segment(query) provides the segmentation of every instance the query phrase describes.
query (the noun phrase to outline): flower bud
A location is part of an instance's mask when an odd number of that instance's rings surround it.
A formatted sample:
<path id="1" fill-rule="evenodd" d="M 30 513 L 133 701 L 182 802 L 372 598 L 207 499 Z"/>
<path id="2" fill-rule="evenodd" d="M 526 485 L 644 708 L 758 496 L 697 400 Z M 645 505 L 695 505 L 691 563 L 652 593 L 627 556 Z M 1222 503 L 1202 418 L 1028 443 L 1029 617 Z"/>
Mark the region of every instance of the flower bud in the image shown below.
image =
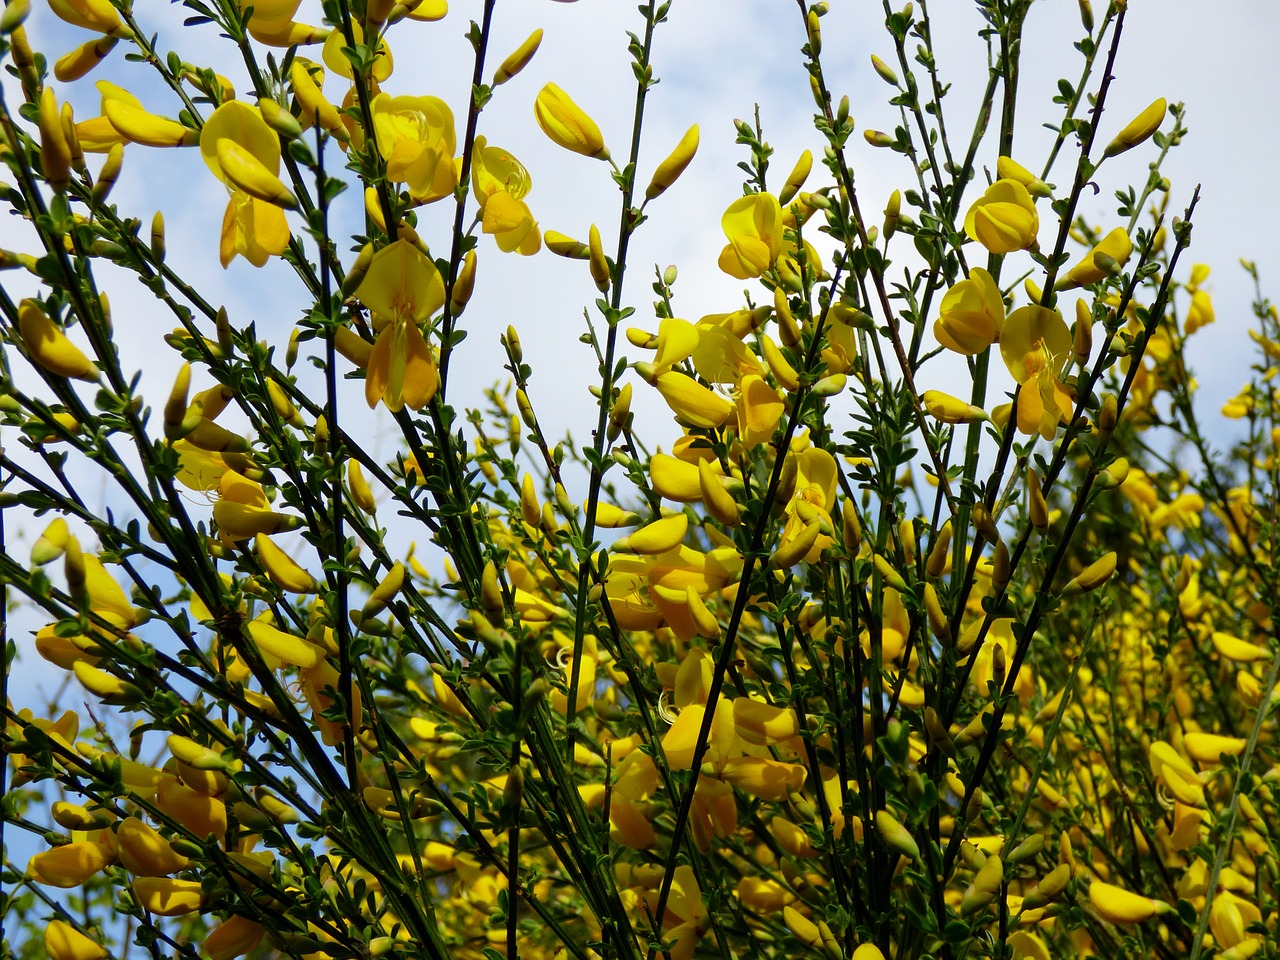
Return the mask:
<path id="1" fill-rule="evenodd" d="M 1117 563 L 1117 556 L 1115 552 L 1111 551 L 1092 563 L 1064 586 L 1060 593 L 1062 597 L 1073 597 L 1096 589 L 1108 580 L 1115 571 Z"/>
<path id="2" fill-rule="evenodd" d="M 1062 863 L 1044 877 L 1036 887 L 1023 900 L 1023 911 L 1037 909 L 1050 903 L 1058 897 L 1066 887 L 1071 878 L 1072 871 L 1069 863 Z"/>
<path id="3" fill-rule="evenodd" d="M 822 44 L 821 29 L 817 10 L 810 9 L 806 15 L 806 30 L 811 58 L 816 58 L 820 55 Z"/>
<path id="4" fill-rule="evenodd" d="M 589 264 L 591 276 L 597 287 L 603 293 L 609 289 L 610 279 L 610 271 L 608 262 L 605 256 L 598 228 L 592 223 L 589 234 Z"/>
<path id="5" fill-rule="evenodd" d="M 526 40 L 502 62 L 495 73 L 493 81 L 494 86 L 502 84 L 516 76 L 530 61 L 538 49 L 543 36 L 543 30 L 539 28 L 534 30 Z"/>
<path id="6" fill-rule="evenodd" d="M 885 82 L 892 86 L 897 87 L 899 82 L 895 72 L 880 58 L 876 55 L 872 54 L 871 59 L 872 64 L 875 71 Z"/>
<path id="7" fill-rule="evenodd" d="M 888 848 L 897 852 L 911 860 L 918 861 L 920 857 L 919 846 L 907 828 L 886 809 L 876 811 L 874 821 L 877 832 L 881 839 Z"/>
<path id="8" fill-rule="evenodd" d="M 266 124 L 279 135 L 287 140 L 293 140 L 301 137 L 303 130 L 297 118 L 290 112 L 273 99 L 266 97 L 258 99 L 257 106 L 262 117 Z"/>
<path id="9" fill-rule="evenodd" d="M 883 148 L 886 147 L 892 147 L 896 142 L 892 136 L 886 133 L 876 130 L 868 129 L 864 131 L 864 138 L 870 146 Z"/>
<path id="10" fill-rule="evenodd" d="M 1095 911 L 1103 920 L 1118 925 L 1128 925 L 1141 923 L 1157 915 L 1173 912 L 1173 908 L 1164 902 L 1136 894 L 1114 885 L 1095 880 L 1090 886 L 1089 895 L 1090 903 Z"/>
<path id="11" fill-rule="evenodd" d="M 961 909 L 962 916 L 969 917 L 984 910 L 995 898 L 1003 884 L 1004 868 L 1001 858 L 997 855 L 990 855 L 978 870 L 973 880 L 963 894 Z"/>
<path id="12" fill-rule="evenodd" d="M 539 93 L 535 101 L 535 117 L 542 130 L 556 144 L 568 150 L 589 157 L 607 160 L 610 155 L 598 126 L 563 90 L 553 83 L 548 83 Z"/>
<path id="13" fill-rule="evenodd" d="M 699 128 L 696 123 L 688 129 L 673 151 L 657 167 L 645 192 L 646 200 L 651 200 L 660 195 L 675 182 L 694 157 L 699 145 Z"/>
<path id="14" fill-rule="evenodd" d="M 783 187 L 778 196 L 779 203 L 785 208 L 800 190 L 811 171 L 813 159 L 811 151 L 805 149 L 800 156 L 786 179 Z"/>
<path id="15" fill-rule="evenodd" d="M 901 191 L 896 189 L 892 193 L 887 203 L 884 211 L 883 234 L 887 241 L 894 235 L 901 221 Z"/>
<path id="16" fill-rule="evenodd" d="M 928 390 L 921 397 L 926 412 L 932 417 L 942 423 L 951 424 L 969 424 L 987 419 L 987 415 L 982 408 L 940 391 Z"/>
<path id="17" fill-rule="evenodd" d="M 1046 530 L 1049 524 L 1049 512 L 1047 502 L 1041 489 L 1039 477 L 1033 468 L 1028 468 L 1027 480 L 1028 490 L 1028 509 L 1029 517 L 1036 530 L 1042 533 Z"/>
<path id="18" fill-rule="evenodd" d="M 1104 157 L 1115 156 L 1141 144 L 1155 133 L 1165 117 L 1167 106 L 1165 99 L 1161 98 L 1152 103 L 1119 132 L 1104 150 Z"/>

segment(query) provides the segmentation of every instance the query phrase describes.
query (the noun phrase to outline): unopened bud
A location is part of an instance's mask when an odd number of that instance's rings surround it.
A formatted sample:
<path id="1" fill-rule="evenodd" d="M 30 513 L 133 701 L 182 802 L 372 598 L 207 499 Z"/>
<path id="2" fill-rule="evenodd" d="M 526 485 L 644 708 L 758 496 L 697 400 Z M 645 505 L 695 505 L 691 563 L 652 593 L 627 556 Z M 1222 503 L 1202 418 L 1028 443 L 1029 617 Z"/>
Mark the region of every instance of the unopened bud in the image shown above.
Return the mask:
<path id="1" fill-rule="evenodd" d="M 871 59 L 874 70 L 885 82 L 892 86 L 897 87 L 899 82 L 895 72 L 880 58 L 876 55 L 872 54 Z"/>
<path id="2" fill-rule="evenodd" d="M 1089 565 L 1081 573 L 1066 584 L 1061 591 L 1061 597 L 1072 597 L 1096 589 L 1106 582 L 1116 570 L 1117 562 L 1117 553 L 1111 551 Z"/>

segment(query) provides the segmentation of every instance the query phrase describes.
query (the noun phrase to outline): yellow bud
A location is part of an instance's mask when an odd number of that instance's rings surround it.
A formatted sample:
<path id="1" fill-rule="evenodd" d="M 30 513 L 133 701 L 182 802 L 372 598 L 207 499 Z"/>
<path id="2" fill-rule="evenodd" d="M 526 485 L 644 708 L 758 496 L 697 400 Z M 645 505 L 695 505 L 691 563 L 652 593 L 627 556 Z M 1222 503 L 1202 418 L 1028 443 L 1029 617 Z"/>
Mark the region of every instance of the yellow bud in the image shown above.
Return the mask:
<path id="1" fill-rule="evenodd" d="M 1029 467 L 1027 477 L 1029 518 L 1036 530 L 1042 533 L 1049 527 L 1049 511 L 1047 503 L 1040 486 L 1040 480 L 1034 468 Z"/>
<path id="2" fill-rule="evenodd" d="M 472 294 L 474 287 L 477 257 L 474 249 L 466 253 L 450 296 L 450 308 L 452 315 L 456 318 L 462 314 Z"/>
<path id="3" fill-rule="evenodd" d="M 993 901 L 1000 890 L 1004 877 L 1004 867 L 1001 858 L 996 855 L 990 855 L 985 861 L 964 893 L 961 905 L 961 913 L 965 918 L 981 912 Z"/>
<path id="4" fill-rule="evenodd" d="M 699 485 L 703 504 L 714 519 L 728 527 L 736 526 L 741 518 L 741 512 L 735 500 L 711 466 L 711 461 L 700 459 L 698 463 Z"/>
<path id="5" fill-rule="evenodd" d="M 801 331 L 794 318 L 790 306 L 786 291 L 781 286 L 777 286 L 774 291 L 774 308 L 779 327 L 779 336 L 784 346 L 792 349 L 801 342 Z"/>
<path id="6" fill-rule="evenodd" d="M 542 130 L 556 144 L 566 149 L 585 156 L 608 160 L 609 154 L 598 126 L 565 92 L 553 83 L 548 83 L 539 93 L 535 101 L 535 117 Z"/>
<path id="7" fill-rule="evenodd" d="M 523 521 L 531 527 L 539 527 L 541 512 L 534 481 L 532 474 L 525 473 L 521 489 L 521 512 Z"/>
<path id="8" fill-rule="evenodd" d="M 890 196 L 884 211 L 884 219 L 882 229 L 886 241 L 893 236 L 901 222 L 901 192 L 895 189 Z"/>
<path id="9" fill-rule="evenodd" d="M 1037 909 L 1052 902 L 1063 892 L 1071 878 L 1072 872 L 1070 864 L 1062 863 L 1043 878 L 1040 882 L 1023 900 L 1023 911 Z"/>
<path id="10" fill-rule="evenodd" d="M 526 40 L 502 62 L 495 73 L 493 82 L 495 86 L 504 83 L 518 74 L 530 61 L 538 49 L 543 36 L 543 30 L 539 28 L 534 30 Z"/>
<path id="11" fill-rule="evenodd" d="M 588 245 L 555 231 L 547 230 L 542 237 L 548 249 L 556 255 L 572 259 L 588 259 L 590 255 L 590 249 Z"/>
<path id="12" fill-rule="evenodd" d="M 941 643 L 949 645 L 951 641 L 951 631 L 935 588 L 932 583 L 926 582 L 924 589 L 924 599 L 926 611 L 931 630 Z"/>
<path id="13" fill-rule="evenodd" d="M 799 376 L 796 370 L 787 360 L 773 340 L 766 334 L 761 334 L 761 344 L 764 357 L 775 379 L 780 387 L 789 391 L 796 390 L 799 386 Z"/>
<path id="14" fill-rule="evenodd" d="M 783 187 L 778 196 L 779 203 L 785 208 L 800 190 L 811 171 L 813 160 L 811 151 L 805 149 L 800 156 L 786 179 Z"/>
<path id="15" fill-rule="evenodd" d="M 821 523 L 817 519 L 806 524 L 804 528 L 787 543 L 780 546 L 769 558 L 769 565 L 770 569 L 786 570 L 803 560 L 814 546 L 821 531 Z"/>
<path id="16" fill-rule="evenodd" d="M 920 398 L 928 414 L 940 422 L 950 424 L 968 424 L 987 419 L 987 415 L 982 408 L 940 391 L 928 390 Z"/>
<path id="17" fill-rule="evenodd" d="M 998 592 L 1003 590 L 1008 584 L 1011 572 L 1010 567 L 1010 553 L 1005 541 L 1001 540 L 996 542 L 992 555 L 992 572 L 991 576 L 992 588 Z"/>
<path id="18" fill-rule="evenodd" d="M 31 0 L 11 0 L 0 15 L 0 35 L 8 35 L 21 28 L 31 11 Z"/>
<path id="19" fill-rule="evenodd" d="M 1099 588 L 1115 572 L 1117 561 L 1117 554 L 1113 551 L 1106 554 L 1086 567 L 1081 573 L 1066 584 L 1061 591 L 1061 597 L 1071 597 Z"/>
<path id="20" fill-rule="evenodd" d="M 284 422 L 300 428 L 305 425 L 301 415 L 289 396 L 275 379 L 269 377 L 265 380 L 268 396 L 277 415 Z"/>
<path id="21" fill-rule="evenodd" d="M 298 139 L 302 134 L 302 128 L 296 117 L 274 99 L 265 97 L 257 99 L 257 107 L 267 125 L 287 140 Z"/>
<path id="22" fill-rule="evenodd" d="M 905 592 L 909 589 L 902 576 L 885 557 L 879 554 L 873 554 L 872 558 L 875 569 L 879 572 L 885 583 L 897 590 Z"/>
<path id="23" fill-rule="evenodd" d="M 654 173 L 645 193 L 646 199 L 650 200 L 660 195 L 674 183 L 694 157 L 699 145 L 699 127 L 695 124 L 689 128 L 673 151 L 658 167 Z"/>
<path id="24" fill-rule="evenodd" d="M 1119 925 L 1127 925 L 1141 923 L 1155 916 L 1174 911 L 1167 903 L 1133 893 L 1117 886 L 1096 880 L 1090 885 L 1089 896 L 1090 902 L 1097 914 L 1105 921 Z"/>
<path id="25" fill-rule="evenodd" d="M 480 602 L 489 618 L 495 625 L 501 622 L 504 605 L 503 597 L 496 566 L 493 560 L 488 560 L 482 571 L 480 593 Z"/>
<path id="26" fill-rule="evenodd" d="M 48 924 L 45 931 L 44 944 L 48 960 L 104 960 L 109 954 L 104 947 L 64 921 L 55 919 Z"/>
<path id="27" fill-rule="evenodd" d="M 361 611 L 362 619 L 377 615 L 391 602 L 400 591 L 403 585 L 405 574 L 404 563 L 396 562 L 371 593 Z"/>
<path id="28" fill-rule="evenodd" d="M 952 526 L 949 519 L 934 538 L 929 554 L 926 560 L 926 573 L 932 577 L 939 577 L 946 571 L 950 558 L 950 549 L 952 537 Z"/>
<path id="29" fill-rule="evenodd" d="M 62 556 L 71 538 L 67 521 L 62 517 L 57 517 L 51 522 L 32 547 L 31 561 L 34 565 L 39 566 L 46 564 Z"/>
<path id="30" fill-rule="evenodd" d="M 877 833 L 886 846 L 911 860 L 918 861 L 920 857 L 920 851 L 917 843 L 906 827 L 887 810 L 881 809 L 876 812 L 874 820 Z"/>
<path id="31" fill-rule="evenodd" d="M 1118 407 L 1117 400 L 1114 394 L 1108 393 L 1104 395 L 1097 419 L 1098 431 L 1105 435 L 1109 435 L 1115 428 L 1118 418 Z"/>
<path id="32" fill-rule="evenodd" d="M 602 292 L 607 292 L 610 282 L 610 271 L 608 262 L 605 256 L 598 228 L 594 224 L 590 227 L 589 238 L 589 264 L 591 276 L 597 287 Z"/>
<path id="33" fill-rule="evenodd" d="M 821 934 L 815 923 L 790 905 L 783 905 L 783 918 L 787 927 L 798 939 L 811 946 L 817 946 L 821 940 Z"/>
<path id="34" fill-rule="evenodd" d="M 861 547 L 862 537 L 860 525 L 856 512 L 851 501 L 845 500 L 842 505 L 842 536 L 844 548 L 849 557 L 857 556 Z"/>
<path id="35" fill-rule="evenodd" d="M 254 542 L 260 563 L 272 582 L 285 591 L 302 594 L 316 592 L 316 583 L 312 576 L 298 564 L 265 533 L 260 533 L 255 536 Z"/>
<path id="36" fill-rule="evenodd" d="M 816 10 L 810 9 L 806 15 L 806 30 L 810 53 L 813 58 L 817 58 L 821 52 L 822 42 L 820 21 Z"/>
<path id="37" fill-rule="evenodd" d="M 71 160 L 71 148 L 67 139 L 55 95 L 51 86 L 46 86 L 41 93 L 38 108 L 40 136 L 40 160 L 46 182 L 57 192 L 65 192 L 70 182 Z"/>
<path id="38" fill-rule="evenodd" d="M 85 689 L 106 704 L 121 706 L 137 705 L 144 699 L 142 691 L 138 687 L 83 661 L 76 661 L 72 666 L 72 671 Z"/>
<path id="39" fill-rule="evenodd" d="M 150 248 L 153 257 L 159 263 L 163 262 L 166 254 L 165 231 L 163 212 L 157 211 L 152 218 Z"/>
<path id="40" fill-rule="evenodd" d="M 1104 150 L 1104 157 L 1115 156 L 1139 145 L 1154 134 L 1164 119 L 1167 107 L 1165 99 L 1161 98 L 1152 103 L 1119 132 Z"/>
<path id="41" fill-rule="evenodd" d="M 870 146 L 883 148 L 886 147 L 892 147 L 896 142 L 894 138 L 888 134 L 877 130 L 868 129 L 864 131 L 864 138 Z"/>
<path id="42" fill-rule="evenodd" d="M 70 83 L 82 78 L 94 69 L 111 51 L 118 42 L 115 37 L 102 36 L 86 42 L 57 60 L 54 67 L 54 75 L 60 82 Z"/>

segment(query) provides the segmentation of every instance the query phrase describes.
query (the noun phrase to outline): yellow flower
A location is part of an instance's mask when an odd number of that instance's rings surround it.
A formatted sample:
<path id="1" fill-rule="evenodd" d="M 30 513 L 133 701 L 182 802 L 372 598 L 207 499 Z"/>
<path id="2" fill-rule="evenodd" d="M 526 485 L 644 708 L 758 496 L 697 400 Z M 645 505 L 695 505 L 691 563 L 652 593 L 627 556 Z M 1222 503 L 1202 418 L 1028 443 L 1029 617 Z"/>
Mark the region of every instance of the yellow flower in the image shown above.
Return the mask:
<path id="1" fill-rule="evenodd" d="M 108 955 L 104 947 L 88 937 L 66 922 L 59 920 L 52 920 L 47 927 L 44 940 L 46 952 L 50 960 L 104 960 Z"/>
<path id="2" fill-rule="evenodd" d="M 32 856 L 28 862 L 27 873 L 36 883 L 68 889 L 80 886 L 93 875 L 114 861 L 116 857 L 108 844 L 90 840 L 84 840 L 58 846 Z"/>
<path id="3" fill-rule="evenodd" d="M 960 281 L 950 288 L 943 298 L 939 310 L 939 317 L 934 326 L 935 338 L 946 348 L 965 355 L 974 355 L 982 352 L 999 339 L 1005 320 L 1004 300 L 997 283 L 985 269 L 975 267 L 969 271 L 969 279 Z"/>
<path id="4" fill-rule="evenodd" d="M 297 528 L 302 522 L 300 517 L 278 513 L 271 510 L 261 485 L 229 469 L 220 478 L 218 486 L 220 498 L 214 505 L 213 517 L 223 538 L 233 541 L 248 539 L 260 533 L 270 534 Z"/>
<path id="5" fill-rule="evenodd" d="M 719 257 L 719 266 L 725 272 L 738 279 L 748 279 L 760 276 L 767 271 L 784 251 L 783 216 L 779 202 L 772 194 L 758 193 L 740 198 L 732 203 L 722 218 L 722 227 L 729 241 Z"/>
<path id="6" fill-rule="evenodd" d="M 371 104 L 375 137 L 379 151 L 387 162 L 387 176 L 395 181 L 405 183 L 412 198 L 418 203 L 428 203 L 450 195 L 457 185 L 457 169 L 453 160 L 456 138 L 453 115 L 447 104 L 435 97 L 392 96 L 381 92 Z"/>
<path id="7" fill-rule="evenodd" d="M 523 255 L 532 255 L 541 248 L 541 238 L 537 224 L 523 199 L 532 186 L 527 169 L 513 156 L 501 148 L 488 146 L 484 137 L 476 137 L 472 164 L 472 184 L 480 210 L 483 231 L 494 236 L 501 251 L 508 252 L 516 251 Z"/>
<path id="8" fill-rule="evenodd" d="M 672 371 L 658 375 L 656 385 L 660 394 L 680 420 L 694 427 L 705 429 L 715 429 L 721 426 L 734 410 L 732 403 L 682 372 Z"/>
<path id="9" fill-rule="evenodd" d="M 266 123 L 257 109 L 241 101 L 230 101 L 213 112 L 201 132 L 199 141 L 202 158 L 213 174 L 225 183 L 232 194 L 225 213 L 221 232 L 220 257 L 224 269 L 238 253 L 258 267 L 264 266 L 270 256 L 281 254 L 287 248 L 290 232 L 281 205 L 293 206 L 293 197 L 277 178 L 281 156 L 278 136 Z"/>
<path id="10" fill-rule="evenodd" d="M 1124 925 L 1141 923 L 1159 914 L 1172 912 L 1172 908 L 1167 903 L 1134 893 L 1114 885 L 1096 880 L 1090 885 L 1089 896 L 1091 905 L 1101 918 L 1113 924 Z"/>
<path id="11" fill-rule="evenodd" d="M 265 928 L 255 921 L 238 915 L 232 915 L 213 929 L 206 938 L 202 950 L 213 960 L 228 960 L 245 955 L 255 948 L 265 934 Z"/>
<path id="12" fill-rule="evenodd" d="M 692 868 L 686 865 L 681 865 L 676 868 L 666 908 L 666 915 L 662 920 L 662 935 L 665 940 L 675 941 L 669 953 L 671 960 L 689 960 L 707 925 L 708 913 Z M 649 910 L 656 909 L 658 896 L 656 890 L 649 895 Z"/>
<path id="13" fill-rule="evenodd" d="M 964 229 L 968 237 L 979 242 L 992 253 L 1002 255 L 1031 247 L 1035 244 L 1039 226 L 1038 214 L 1030 194 L 1024 184 L 1012 179 L 1001 179 L 989 186 L 983 196 L 971 206 L 965 218 Z"/>
<path id="14" fill-rule="evenodd" d="M 49 5 L 54 14 L 69 24 L 103 34 L 126 38 L 132 36 L 132 31 L 121 22 L 118 12 L 108 0 L 50 0 Z"/>
<path id="15" fill-rule="evenodd" d="M 771 439 L 785 410 L 785 404 L 781 396 L 759 375 L 752 374 L 743 378 L 735 394 L 735 403 L 739 438 L 749 448 Z"/>
<path id="16" fill-rule="evenodd" d="M 535 101 L 535 117 L 540 127 L 549 138 L 561 147 L 585 156 L 607 160 L 610 155 L 598 126 L 563 90 L 553 83 L 548 83 L 540 91 Z"/>
<path id="17" fill-rule="evenodd" d="M 354 79 L 353 63 L 342 53 L 343 48 L 348 46 L 344 32 L 334 30 L 325 40 L 322 53 L 323 62 L 336 74 L 347 79 Z M 379 36 L 372 65 L 372 79 L 379 84 L 384 81 L 392 74 L 393 62 L 391 52 L 383 37 Z M 363 29 L 358 21 L 353 20 L 351 25 L 355 43 L 359 45 L 364 43 Z"/>
<path id="18" fill-rule="evenodd" d="M 1000 343 L 1002 356 L 1010 372 L 1023 389 L 1018 394 L 1017 424 L 1020 432 L 1031 435 L 1038 433 L 1046 440 L 1053 439 L 1060 421 L 1073 413 L 1073 402 L 1059 378 L 1072 349 L 1072 336 L 1063 319 L 1056 311 L 1036 305 L 1029 305 L 1014 311 L 1007 319 L 1001 335 Z"/>
<path id="19" fill-rule="evenodd" d="M 1111 274 L 1110 267 L 1112 262 L 1121 265 L 1127 262 L 1133 252 L 1133 244 L 1124 228 L 1118 227 L 1110 232 L 1055 285 L 1055 289 L 1062 290 L 1080 286 L 1086 286 L 1099 282 Z M 1103 258 L 1100 262 L 1099 253 Z"/>
<path id="20" fill-rule="evenodd" d="M 366 377 L 366 400 L 372 409 L 380 398 L 393 413 L 407 405 L 417 410 L 430 402 L 438 386 L 438 373 L 433 354 L 419 326 L 444 304 L 445 292 L 443 282 L 434 264 L 408 240 L 398 240 L 374 254 L 367 273 L 354 295 L 373 312 L 375 326 L 381 330 L 370 357 Z"/>

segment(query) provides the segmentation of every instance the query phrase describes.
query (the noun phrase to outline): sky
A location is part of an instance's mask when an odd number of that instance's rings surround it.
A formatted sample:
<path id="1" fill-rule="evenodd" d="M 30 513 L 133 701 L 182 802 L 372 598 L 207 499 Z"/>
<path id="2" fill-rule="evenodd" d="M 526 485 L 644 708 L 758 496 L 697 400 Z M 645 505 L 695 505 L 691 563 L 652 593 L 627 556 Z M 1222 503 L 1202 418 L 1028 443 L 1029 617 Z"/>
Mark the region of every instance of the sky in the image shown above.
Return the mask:
<path id="1" fill-rule="evenodd" d="M 1280 251 L 1271 234 L 1280 217 L 1280 193 L 1268 180 L 1280 147 L 1280 112 L 1270 98 L 1280 86 L 1280 67 L 1270 46 L 1280 31 L 1280 7 L 1264 0 L 1240 0 L 1211 8 L 1185 0 L 1133 0 L 1100 134 L 1106 140 L 1156 97 L 1187 104 L 1190 134 L 1165 166 L 1175 211 L 1186 205 L 1197 182 L 1203 186 L 1189 258 L 1209 264 L 1218 324 L 1199 334 L 1192 353 L 1205 411 L 1216 411 L 1246 377 L 1251 288 L 1237 260 L 1256 259 L 1266 285 L 1280 275 Z M 655 267 L 677 266 L 676 313 L 691 320 L 740 307 L 745 284 L 718 271 L 721 213 L 741 192 L 743 148 L 734 144 L 734 118 L 751 119 L 757 104 L 766 139 L 776 148 L 771 175 L 779 184 L 803 149 L 822 150 L 800 48 L 805 39 L 797 6 L 785 0 L 676 0 L 654 40 L 653 67 L 661 82 L 650 92 L 639 164 L 641 185 L 691 124 L 700 124 L 702 147 L 677 184 L 648 207 L 649 218 L 634 239 L 623 301 L 637 312 L 628 324 L 656 330 L 650 287 Z M 500 88 L 481 119 L 480 133 L 514 153 L 530 171 L 534 188 L 526 199 L 541 226 L 584 239 L 592 222 L 600 226 L 607 250 L 617 242 L 618 194 L 607 165 L 552 146 L 534 123 L 532 102 L 543 82 L 559 83 L 598 122 L 616 158 L 627 154 L 635 82 L 626 56 L 627 30 L 643 30 L 634 4 L 605 0 L 506 0 L 498 4 L 490 63 L 495 65 L 537 26 L 546 30 L 542 48 L 524 73 Z M 480 242 L 477 292 L 463 319 L 471 335 L 455 355 L 450 401 L 459 407 L 479 405 L 484 387 L 504 378 L 497 335 L 510 323 L 518 329 L 534 375 L 531 393 L 548 436 L 587 439 L 594 419 L 591 352 L 578 339 L 596 294 L 585 265 L 543 253 L 529 259 L 500 253 L 486 237 Z M 113 200 L 146 224 L 157 207 L 165 213 L 171 259 L 239 325 L 255 322 L 260 336 L 282 347 L 306 304 L 298 280 L 278 261 L 259 271 L 239 259 L 225 272 L 217 264 L 217 234 L 227 195 L 193 152 L 130 148 Z M 847 93 L 858 129 L 892 129 L 900 121 L 886 101 L 893 93 L 871 69 L 872 53 L 894 63 L 880 4 L 867 0 L 834 0 L 823 24 L 826 76 L 836 98 Z M 1041 0 L 1033 5 L 1024 33 L 1024 76 L 1015 159 L 1039 170 L 1050 140 L 1039 124 L 1060 116 L 1052 100 L 1058 78 L 1078 76 L 1079 9 L 1073 0 Z M 480 0 L 456 0 L 443 23 L 397 25 L 390 38 L 397 66 L 383 88 L 395 94 L 432 94 L 450 102 L 462 128 L 470 69 L 465 25 L 480 12 Z M 103 270 L 126 368 L 144 370 L 144 387 L 160 400 L 166 395 L 180 359 L 158 340 L 173 324 L 148 294 L 109 267 Z M 941 78 L 954 86 L 946 102 L 951 129 L 969 131 L 986 74 L 985 47 L 974 37 L 981 20 L 970 2 L 935 0 L 930 5 Z M 228 74 L 244 94 L 244 74 L 208 26 L 182 34 L 183 7 L 151 0 L 134 4 L 161 47 Z M 902 157 L 869 147 L 855 134 L 850 149 L 863 209 L 881 210 L 891 190 L 915 181 Z M 1145 177 L 1150 148 L 1109 162 L 1081 212 L 1102 226 L 1114 225 L 1114 189 Z M 176 104 L 144 76 L 145 65 L 124 62 L 121 45 L 93 76 L 126 85 L 156 112 L 176 115 Z M 28 27 L 34 45 L 54 58 L 87 38 L 38 4 Z M 674 440 L 678 430 L 655 392 L 636 384 L 641 433 L 658 443 Z M 89 84 L 57 85 L 83 119 L 98 114 L 97 96 Z M 442 243 L 452 211 L 443 205 L 422 210 L 424 236 Z M 0 218 L 0 244 L 20 250 L 30 245 L 19 224 Z M 385 419 L 369 417 L 367 436 L 393 450 Z M 350 191 L 337 202 L 352 223 L 359 214 L 359 191 Z M 23 664 L 48 687 L 59 675 L 27 657 Z M 304 0 L 298 19 L 319 18 L 319 2 Z M 7 272 L 5 289 L 23 295 L 23 279 Z M 994 169 L 994 148 L 979 155 L 979 165 Z M 16 87 L 6 76 L 4 92 L 12 105 Z M 342 94 L 333 80 L 326 89 L 333 100 Z M 647 353 L 629 349 L 630 360 L 647 359 Z"/>

